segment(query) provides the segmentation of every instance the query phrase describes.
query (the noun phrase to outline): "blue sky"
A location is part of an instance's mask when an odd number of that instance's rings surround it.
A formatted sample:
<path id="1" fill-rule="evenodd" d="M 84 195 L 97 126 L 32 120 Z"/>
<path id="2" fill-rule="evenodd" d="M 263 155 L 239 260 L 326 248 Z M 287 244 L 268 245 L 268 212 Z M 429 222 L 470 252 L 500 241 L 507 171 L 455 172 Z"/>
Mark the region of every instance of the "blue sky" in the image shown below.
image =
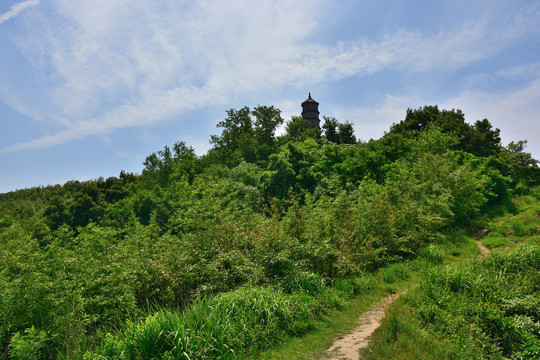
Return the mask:
<path id="1" fill-rule="evenodd" d="M 461 109 L 470 123 L 486 118 L 501 131 L 504 145 L 514 140 L 528 140 L 527 151 L 540 159 L 540 1 L 454 1 L 256 0 L 137 0 L 1 0 L 0 7 L 0 192 L 35 186 L 118 175 L 121 170 L 140 173 L 145 156 L 181 140 L 194 147 L 200 155 L 209 150 L 209 135 L 220 133 L 215 124 L 224 118 L 226 109 L 271 104 L 281 109 L 286 120 L 301 112 L 300 105 L 310 91 L 320 105 L 321 114 L 353 122 L 358 139 L 380 138 L 390 125 L 403 119 L 407 108 L 435 105 L 447 109 Z"/>

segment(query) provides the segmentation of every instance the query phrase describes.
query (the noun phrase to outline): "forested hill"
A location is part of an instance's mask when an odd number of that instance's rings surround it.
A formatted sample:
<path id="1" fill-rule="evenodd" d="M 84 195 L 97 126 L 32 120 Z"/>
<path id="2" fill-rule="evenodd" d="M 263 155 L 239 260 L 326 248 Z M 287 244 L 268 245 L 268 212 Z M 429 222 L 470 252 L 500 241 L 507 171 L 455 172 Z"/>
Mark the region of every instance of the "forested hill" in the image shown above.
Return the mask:
<path id="1" fill-rule="evenodd" d="M 431 155 L 451 157 L 456 164 L 468 166 L 490 179 L 489 187 L 498 186 L 483 194 L 490 205 L 504 200 L 505 192 L 520 186 L 538 183 L 540 174 L 537 161 L 524 151 L 526 141 L 511 142 L 506 148 L 502 146 L 498 129 L 494 129 L 487 119 L 479 120 L 473 125 L 466 123 L 460 110 L 440 110 L 435 105 L 408 111 L 405 120 L 393 125 L 381 139 L 364 142 L 355 138 L 351 122 L 341 123 L 334 118 L 325 117 L 321 131 L 306 129 L 305 122 L 301 117 L 293 117 L 286 125 L 286 134 L 275 137 L 276 128 L 284 122 L 277 108 L 261 106 L 252 109 L 228 110 L 226 119 L 217 125 L 223 129 L 221 135 L 213 135 L 210 141 L 214 146 L 208 153 L 200 157 L 184 141 L 147 156 L 142 176 L 122 171 L 118 178 L 98 179 L 86 182 L 70 181 L 62 185 L 38 187 L 0 194 L 0 214 L 10 216 L 29 225 L 41 218 L 52 231 L 65 224 L 74 230 L 91 222 L 98 223 L 107 222 L 124 223 L 128 213 L 133 213 L 141 223 L 148 225 L 152 211 L 162 220 L 167 221 L 166 200 L 159 194 L 177 182 L 192 184 L 227 182 L 226 189 L 234 200 L 242 200 L 248 195 L 254 197 L 250 203 L 261 210 L 273 201 L 284 206 L 290 193 L 303 201 L 308 194 L 317 197 L 330 190 L 347 189 L 365 180 L 372 180 L 381 185 L 394 173 L 396 165 L 409 166 L 419 157 Z"/>
<path id="2" fill-rule="evenodd" d="M 351 124 L 326 117 L 321 130 L 306 127 L 305 119 L 294 117 L 286 123 L 285 135 L 275 136 L 276 128 L 284 123 L 279 110 L 271 106 L 227 110 L 227 117 L 218 124 L 222 134 L 211 136 L 212 149 L 199 157 L 187 143 L 179 142 L 147 156 L 142 175 L 121 172 L 119 177 L 20 190 L 0 195 L 0 360 L 14 354 L 12 338 L 24 342 L 24 334 L 37 340 L 40 357 L 82 358 L 101 346 L 106 333 L 125 328 L 129 322 L 144 318 L 158 309 L 179 309 L 222 292 L 243 288 L 248 295 L 274 288 L 288 295 L 312 287 L 314 294 L 335 279 L 348 278 L 415 257 L 430 242 L 458 228 L 468 227 L 505 206 L 510 207 L 510 197 L 540 183 L 539 163 L 524 151 L 524 140 L 502 146 L 499 132 L 485 119 L 469 125 L 460 110 L 439 110 L 437 105 L 408 110 L 404 120 L 393 125 L 380 140 L 357 141 Z M 306 330 L 300 327 L 264 335 L 270 344 L 282 332 L 289 334 Z M 202 358 L 198 348 L 184 351 L 194 358 Z M 215 355 L 223 349 L 205 347 L 204 351 Z"/>

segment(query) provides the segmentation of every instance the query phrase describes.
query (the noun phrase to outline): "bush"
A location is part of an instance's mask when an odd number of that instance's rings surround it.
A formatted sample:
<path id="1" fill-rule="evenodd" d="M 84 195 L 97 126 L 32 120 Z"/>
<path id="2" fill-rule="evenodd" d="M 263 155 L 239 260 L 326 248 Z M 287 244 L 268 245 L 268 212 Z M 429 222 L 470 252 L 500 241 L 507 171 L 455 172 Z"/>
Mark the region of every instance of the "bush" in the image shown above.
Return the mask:
<path id="1" fill-rule="evenodd" d="M 45 359 L 45 355 L 42 351 L 46 345 L 49 337 L 45 331 L 37 329 L 33 326 L 31 328 L 27 328 L 22 334 L 18 332 L 13 335 L 9 347 L 10 358 L 14 360 L 28 360 Z"/>
<path id="2" fill-rule="evenodd" d="M 319 293 L 325 289 L 325 281 L 320 275 L 310 272 L 301 272 L 296 274 L 291 275 L 282 281 L 281 285 L 284 291 L 289 293 L 300 292 L 304 292 L 310 295 L 315 295 Z"/>
<path id="3" fill-rule="evenodd" d="M 393 264 L 381 270 L 382 272 L 382 277 L 384 282 L 389 284 L 393 283 L 398 280 L 403 280 L 409 278 L 410 275 L 406 266 L 406 264 L 402 263 Z"/>

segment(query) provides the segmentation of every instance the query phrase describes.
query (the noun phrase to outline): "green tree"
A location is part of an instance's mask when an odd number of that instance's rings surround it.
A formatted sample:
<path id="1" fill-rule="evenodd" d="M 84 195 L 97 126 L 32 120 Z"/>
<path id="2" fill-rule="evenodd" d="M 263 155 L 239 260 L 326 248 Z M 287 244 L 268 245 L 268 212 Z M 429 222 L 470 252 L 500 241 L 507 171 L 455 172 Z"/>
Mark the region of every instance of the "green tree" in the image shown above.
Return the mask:
<path id="1" fill-rule="evenodd" d="M 398 133 L 411 134 L 426 130 L 431 126 L 437 126 L 444 132 L 454 132 L 459 135 L 465 134 L 469 128 L 465 122 L 464 113 L 460 110 L 439 110 L 438 106 L 427 106 L 427 105 L 422 108 L 414 109 L 407 109 L 405 119 L 399 123 L 391 125 L 390 133 Z"/>
<path id="2" fill-rule="evenodd" d="M 295 141 L 300 141 L 305 138 L 305 134 L 308 122 L 308 121 L 300 116 L 293 116 L 290 121 L 286 122 L 286 136 L 288 140 Z"/>
<path id="3" fill-rule="evenodd" d="M 284 198 L 292 191 L 300 194 L 313 191 L 316 185 L 316 178 L 312 168 L 317 158 L 320 147 L 318 143 L 311 137 L 302 142 L 290 142 L 281 148 L 281 152 L 272 154 L 269 159 L 268 170 L 264 176 L 265 192 L 270 197 L 274 196 Z"/>
<path id="4" fill-rule="evenodd" d="M 231 109 L 227 111 L 227 116 L 224 121 L 220 121 L 216 126 L 224 129 L 220 135 L 211 135 L 210 142 L 219 153 L 221 160 L 232 166 L 236 165 L 243 159 L 248 162 L 252 162 L 256 160 L 256 155 L 255 144 L 256 146 L 255 136 L 251 114 L 249 107 L 245 107 L 239 110 Z"/>
<path id="5" fill-rule="evenodd" d="M 354 144 L 358 141 L 357 140 L 354 134 L 353 124 L 347 121 L 344 123 L 340 123 L 339 126 L 338 137 L 339 135 L 339 142 L 342 144 Z"/>
<path id="6" fill-rule="evenodd" d="M 173 162 L 172 153 L 169 147 L 165 146 L 163 150 L 151 154 L 147 156 L 143 164 L 145 167 L 142 173 L 142 182 L 146 184 L 148 187 L 152 187 L 156 185 L 160 186 L 164 186 L 168 183 L 173 171 Z"/>
<path id="7" fill-rule="evenodd" d="M 293 116 L 290 121 L 286 122 L 286 128 L 285 141 L 303 141 L 309 138 L 320 140 L 321 136 L 321 129 L 308 127 L 308 121 L 300 116 Z"/>
<path id="8" fill-rule="evenodd" d="M 191 183 L 195 175 L 201 171 L 199 164 L 199 160 L 194 150 L 191 146 L 187 146 L 185 142 L 181 141 L 175 143 L 172 150 L 167 146 L 162 150 L 147 156 L 144 163 L 145 167 L 143 170 L 142 181 L 147 188 L 152 187 L 156 185 L 164 187 L 172 181 L 173 177 L 186 176 Z"/>
<path id="9" fill-rule="evenodd" d="M 507 174 L 511 176 L 515 184 L 521 182 L 527 185 L 535 185 L 540 184 L 540 169 L 538 165 L 538 160 L 534 159 L 531 154 L 524 151 L 527 143 L 526 139 L 515 142 L 510 142 L 507 147 L 503 148 L 501 152 L 501 157 L 504 161 L 507 167 Z"/>
<path id="10" fill-rule="evenodd" d="M 469 133 L 465 135 L 464 141 L 464 150 L 465 150 L 477 156 L 486 157 L 492 155 L 497 155 L 501 149 L 502 145 L 501 146 L 500 129 L 494 129 L 490 122 L 486 119 L 482 120 L 477 120 L 474 125 L 470 127 Z"/>
<path id="11" fill-rule="evenodd" d="M 69 209 L 69 224 L 74 228 L 81 226 L 86 226 L 89 222 L 93 220 L 98 220 L 102 216 L 104 212 L 102 208 L 97 204 L 91 196 L 84 192 L 80 192 L 75 195 L 74 200 Z"/>
<path id="12" fill-rule="evenodd" d="M 173 144 L 173 151 L 175 170 L 175 176 L 186 176 L 190 184 L 193 183 L 194 179 L 197 174 L 201 172 L 199 157 L 195 153 L 194 147 L 187 146 L 185 142 L 181 141 Z"/>
<path id="13" fill-rule="evenodd" d="M 68 218 L 67 210 L 67 206 L 63 197 L 58 194 L 51 196 L 51 197 L 44 211 L 44 216 L 48 224 L 52 230 L 55 230 L 65 223 Z"/>
<path id="14" fill-rule="evenodd" d="M 324 130 L 324 134 L 323 137 L 328 141 L 336 143 L 340 143 L 340 138 L 338 132 L 339 123 L 337 119 L 330 117 L 323 116 L 324 122 L 322 129 Z"/>
<path id="15" fill-rule="evenodd" d="M 344 123 L 340 123 L 336 118 L 323 116 L 324 122 L 322 128 L 324 132 L 323 138 L 331 142 L 339 144 L 353 144 L 357 142 L 356 138 L 354 134 L 353 124 L 347 121 Z"/>
<path id="16" fill-rule="evenodd" d="M 478 156 L 485 156 L 496 155 L 499 151 L 501 147 L 499 129 L 494 129 L 487 119 L 479 120 L 473 125 L 466 124 L 464 115 L 461 110 L 441 110 L 436 106 L 424 106 L 423 108 L 413 109 L 407 109 L 407 113 L 405 119 L 398 123 L 392 125 L 388 134 L 401 134 L 407 137 L 415 137 L 421 132 L 425 131 L 431 127 L 437 127 L 444 133 L 453 133 L 459 138 L 459 142 L 452 148 L 466 151 Z"/>
<path id="17" fill-rule="evenodd" d="M 254 130 L 256 138 L 259 144 L 263 144 L 268 146 L 272 145 L 275 139 L 275 132 L 278 126 L 285 122 L 281 116 L 281 111 L 273 106 L 258 106 L 253 109 L 252 113 L 255 117 L 254 126 Z"/>

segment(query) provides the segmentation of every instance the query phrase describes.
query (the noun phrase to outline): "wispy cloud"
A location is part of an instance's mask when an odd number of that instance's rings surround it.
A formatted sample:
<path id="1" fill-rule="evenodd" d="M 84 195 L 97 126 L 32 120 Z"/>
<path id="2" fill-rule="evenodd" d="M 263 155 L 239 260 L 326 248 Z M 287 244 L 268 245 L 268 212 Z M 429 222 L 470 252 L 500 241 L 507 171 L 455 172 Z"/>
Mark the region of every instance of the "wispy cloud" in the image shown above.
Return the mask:
<path id="1" fill-rule="evenodd" d="M 502 70 L 497 71 L 495 75 L 507 78 L 518 78 L 522 79 L 525 78 L 529 79 L 534 78 L 540 78 L 540 62 L 536 62 L 538 63 L 533 63 L 501 69 Z"/>
<path id="2" fill-rule="evenodd" d="M 462 109 L 466 116 L 467 121 L 471 123 L 481 119 L 486 118 L 491 122 L 494 127 L 500 128 L 503 142 L 508 143 L 511 141 L 524 140 L 528 140 L 530 149 L 536 156 L 540 155 L 540 143 L 537 135 L 540 134 L 540 123 L 538 115 L 540 100 L 540 76 L 537 76 L 523 86 L 516 89 L 500 92 L 495 92 L 471 90 L 466 90 L 457 96 L 447 100 L 439 105 L 448 108 L 458 108 Z"/>
<path id="3" fill-rule="evenodd" d="M 410 72 L 438 71 L 442 69 L 455 69 L 493 55 L 524 34 L 539 33 L 533 19 L 539 8 L 525 9 L 513 20 L 509 16 L 505 27 L 494 31 L 499 24 L 491 18 L 462 25 L 456 29 L 427 33 L 401 28 L 375 39 L 360 38 L 328 45 L 313 42 L 314 34 L 325 29 L 321 14 L 330 12 L 334 4 L 328 0 L 298 1 L 258 1 L 238 0 L 225 2 L 214 0 L 162 2 L 133 2 L 126 0 L 98 0 L 94 1 L 54 0 L 51 16 L 40 16 L 32 27 L 46 29 L 38 33 L 29 28 L 25 39 L 19 39 L 18 45 L 30 65 L 48 68 L 41 101 L 26 99 L 15 75 L 10 81 L 0 85 L 0 93 L 19 93 L 17 105 L 26 114 L 41 113 L 37 103 L 50 103 L 43 121 L 64 129 L 53 135 L 0 148 L 0 154 L 51 146 L 125 127 L 145 125 L 174 118 L 187 111 L 214 105 L 220 107 L 234 99 L 255 92 L 277 92 L 285 86 L 310 86 L 354 76 L 364 76 L 388 69 L 398 69 Z M 403 109 L 403 100 L 388 98 L 390 109 Z M 24 4 L 36 5 L 38 0 L 22 2 L 17 9 Z M 380 109 L 380 117 L 388 110 Z"/>
<path id="4" fill-rule="evenodd" d="M 77 140 L 90 136 L 109 133 L 114 130 L 121 128 L 133 126 L 143 126 L 162 119 L 167 118 L 176 114 L 194 109 L 217 99 L 219 102 L 219 95 L 206 91 L 191 90 L 176 88 L 158 96 L 150 97 L 142 103 L 136 105 L 130 104 L 124 105 L 108 112 L 98 119 L 93 119 L 85 121 L 80 121 L 70 124 L 68 128 L 53 135 L 49 135 L 35 140 L 13 144 L 0 149 L 0 155 L 26 150 L 32 150 L 51 146 L 58 145 Z M 148 119 L 150 114 L 152 114 L 152 118 Z"/>
<path id="5" fill-rule="evenodd" d="M 4 14 L 0 14 L 0 25 L 2 24 L 8 20 L 17 16 L 20 12 L 29 7 L 35 6 L 39 4 L 41 0 L 28 0 L 14 5 L 5 13 Z"/>
<path id="6" fill-rule="evenodd" d="M 540 35 L 536 22 L 540 14 L 540 6 L 536 6 L 536 12 L 518 17 L 505 27 L 497 29 L 496 21 L 483 20 L 464 24 L 460 28 L 449 31 L 440 31 L 436 33 L 430 33 L 401 29 L 377 39 L 366 39 L 362 38 L 347 42 L 341 42 L 333 46 L 309 45 L 304 47 L 302 66 L 297 66 L 295 70 L 310 74 L 317 74 L 319 82 L 328 79 L 339 79 L 355 75 L 368 75 L 387 69 L 394 69 L 402 71 L 417 72 L 448 70 L 456 69 L 470 64 L 476 61 L 493 56 L 523 36 L 533 33 Z M 518 26 L 517 21 L 523 22 Z"/>
<path id="7" fill-rule="evenodd" d="M 424 94 L 410 94 L 404 95 L 386 94 L 381 101 L 371 106 L 359 107 L 343 107 L 333 112 L 339 119 L 353 121 L 356 135 L 364 140 L 371 138 L 380 138 L 391 125 L 404 119 L 407 108 L 419 108 L 425 105 L 438 105 L 440 109 L 459 109 L 464 112 L 466 121 L 471 124 L 486 117 L 494 127 L 501 129 L 502 140 L 505 145 L 511 141 L 528 140 L 528 150 L 538 157 L 540 153 L 540 143 L 535 135 L 540 134 L 540 123 L 538 119 L 538 115 L 540 100 L 540 77 L 538 76 L 528 83 L 516 89 L 494 93 L 486 91 L 466 89 L 455 96 L 447 99 L 442 102 L 438 101 L 432 96 Z M 512 68 L 507 71 L 511 72 L 516 71 L 521 73 L 522 69 Z"/>

